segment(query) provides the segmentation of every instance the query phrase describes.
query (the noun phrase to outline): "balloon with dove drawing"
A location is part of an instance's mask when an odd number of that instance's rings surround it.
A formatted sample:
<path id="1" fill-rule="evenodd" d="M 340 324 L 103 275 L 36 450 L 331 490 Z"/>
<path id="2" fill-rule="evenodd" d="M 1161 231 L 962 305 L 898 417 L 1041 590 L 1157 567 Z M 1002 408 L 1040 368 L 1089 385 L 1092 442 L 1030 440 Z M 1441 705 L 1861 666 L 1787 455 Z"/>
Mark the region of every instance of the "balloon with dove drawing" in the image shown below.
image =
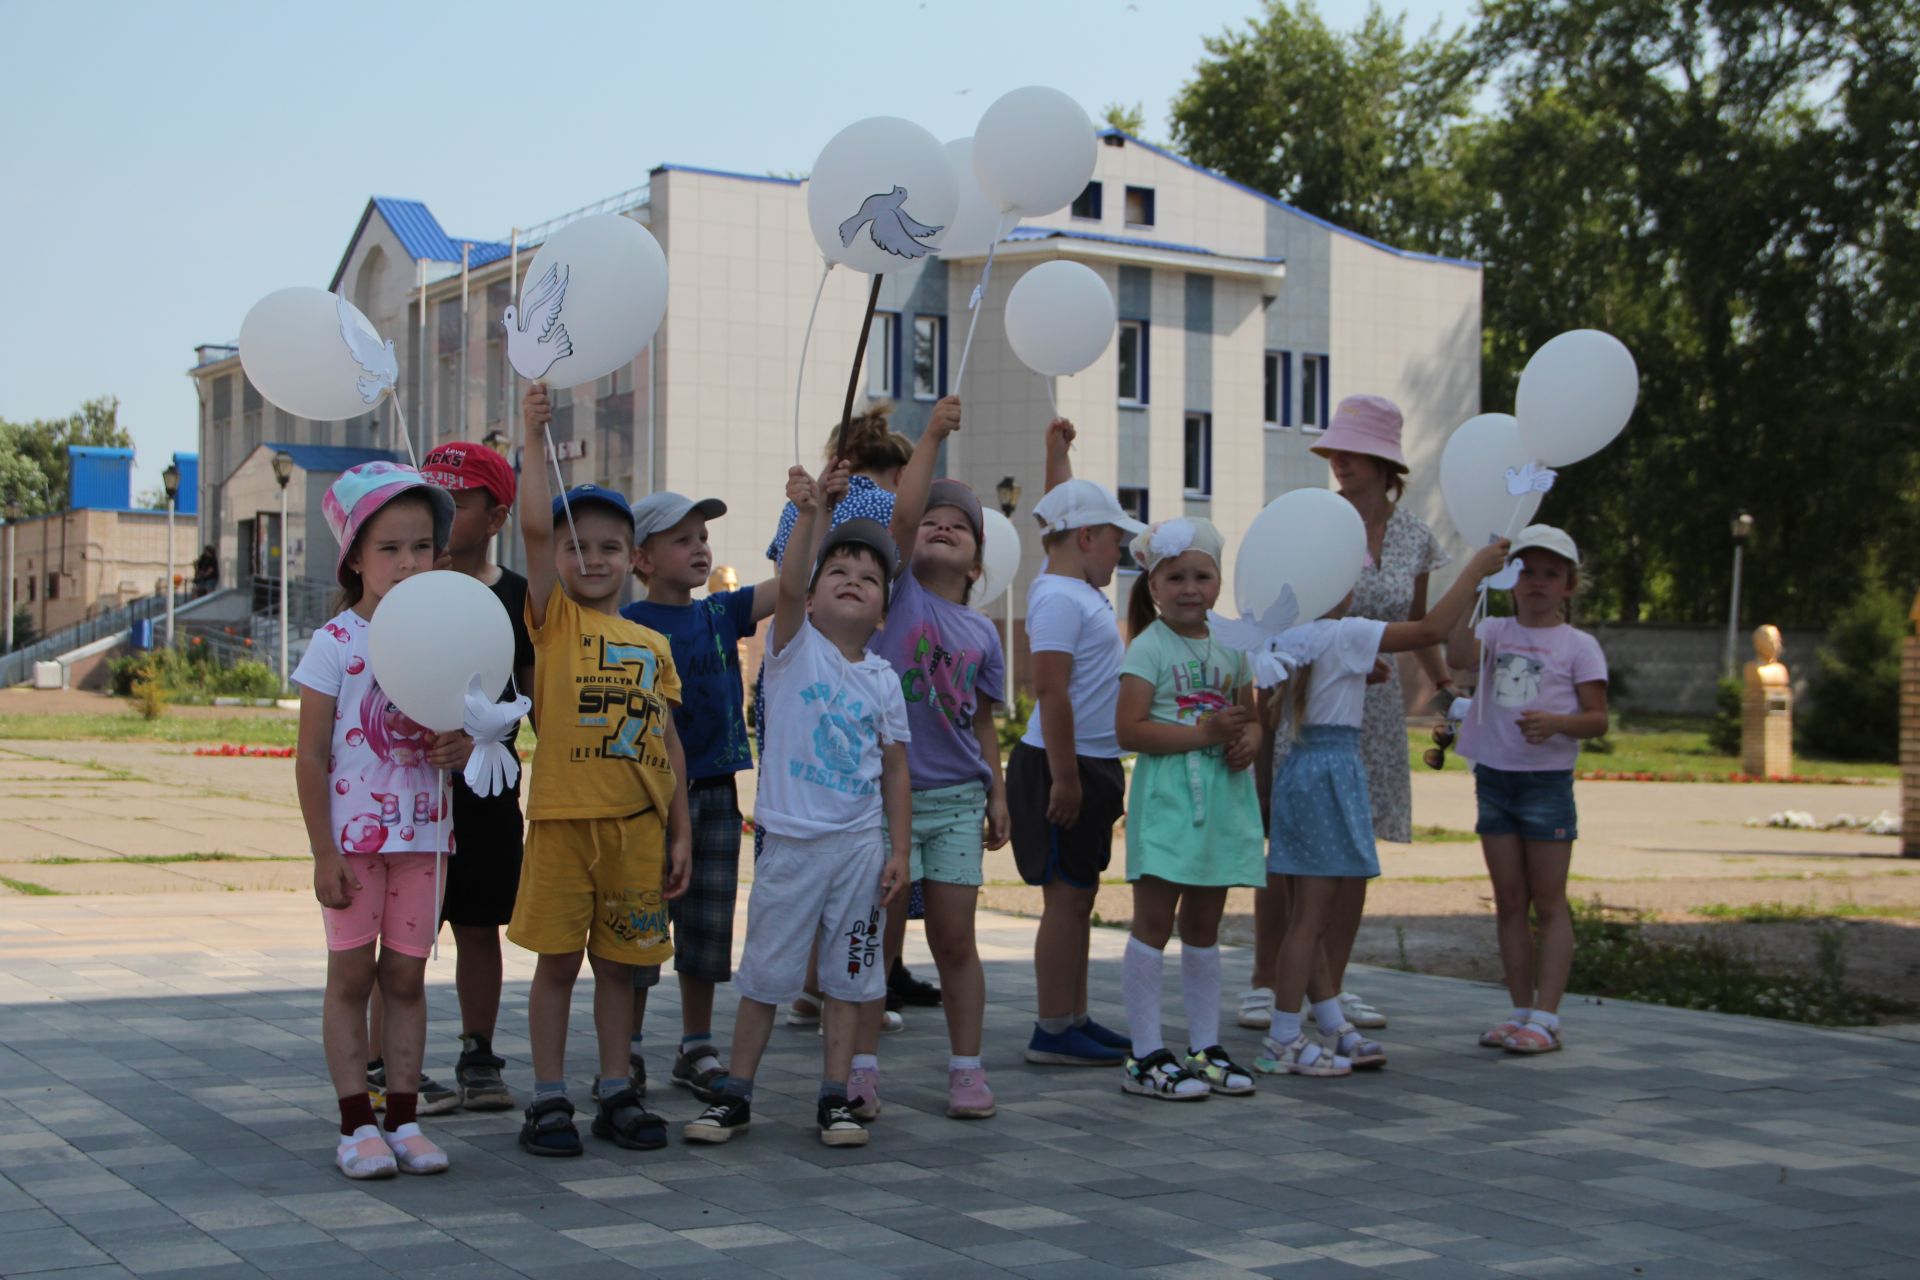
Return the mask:
<path id="1" fill-rule="evenodd" d="M 1234 563 L 1234 599 L 1240 615 L 1237 619 L 1210 612 L 1211 633 L 1227 646 L 1256 653 L 1273 651 L 1271 641 L 1333 610 L 1352 590 L 1367 560 L 1367 539 L 1364 523 L 1353 505 L 1330 489 L 1306 488 L 1286 492 L 1267 505 L 1247 528 Z M 1266 682 L 1271 684 L 1279 668 L 1265 671 Z M 1284 647 L 1272 655 L 1278 659 L 1285 653 Z"/>
<path id="2" fill-rule="evenodd" d="M 562 389 L 589 383 L 631 363 L 652 340 L 665 314 L 668 282 L 666 258 L 653 233 L 630 216 L 609 213 L 584 217 L 555 230 L 537 251 L 518 301 L 503 312 L 510 363 L 521 376 Z"/>
<path id="3" fill-rule="evenodd" d="M 944 228 L 920 223 L 905 212 L 902 206 L 908 194 L 906 187 L 895 185 L 889 193 L 868 195 L 854 215 L 842 222 L 838 230 L 842 247 L 851 247 L 854 239 L 865 229 L 873 243 L 884 251 L 909 260 L 924 257 L 932 250 L 927 242 Z"/>
<path id="4" fill-rule="evenodd" d="M 393 342 L 382 339 L 367 317 L 344 296 L 311 286 L 295 286 L 271 292 L 253 305 L 242 322 L 239 343 L 240 359 L 247 378 L 267 401 L 292 415 L 317 421 L 333 421 L 364 415 L 392 390 L 399 376 Z"/>
<path id="5" fill-rule="evenodd" d="M 894 270 L 930 254 L 938 243 L 937 235 L 952 223 L 960 195 L 941 143 L 922 127 L 902 118 L 880 116 L 857 121 L 838 132 L 819 153 L 806 184 L 809 226 L 827 262 L 875 275 Z"/>

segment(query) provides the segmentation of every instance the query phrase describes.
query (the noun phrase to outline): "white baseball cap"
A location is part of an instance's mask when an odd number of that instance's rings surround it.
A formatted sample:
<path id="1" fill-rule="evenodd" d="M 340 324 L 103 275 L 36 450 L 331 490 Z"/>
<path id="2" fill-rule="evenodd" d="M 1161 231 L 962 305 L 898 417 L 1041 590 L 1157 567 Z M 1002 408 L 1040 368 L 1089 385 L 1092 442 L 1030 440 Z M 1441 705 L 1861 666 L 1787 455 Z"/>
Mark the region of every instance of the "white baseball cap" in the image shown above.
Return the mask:
<path id="1" fill-rule="evenodd" d="M 1574 540 L 1560 528 L 1544 524 L 1535 524 L 1524 527 L 1510 545 L 1509 561 L 1526 549 L 1542 549 L 1562 557 L 1578 568 L 1580 561 L 1580 556 Z"/>
<path id="2" fill-rule="evenodd" d="M 1050 490 L 1036 503 L 1033 514 L 1046 535 L 1081 528 L 1112 524 L 1132 536 L 1144 532 L 1148 526 L 1128 515 L 1110 490 L 1092 481 L 1081 479 L 1070 479 Z"/>

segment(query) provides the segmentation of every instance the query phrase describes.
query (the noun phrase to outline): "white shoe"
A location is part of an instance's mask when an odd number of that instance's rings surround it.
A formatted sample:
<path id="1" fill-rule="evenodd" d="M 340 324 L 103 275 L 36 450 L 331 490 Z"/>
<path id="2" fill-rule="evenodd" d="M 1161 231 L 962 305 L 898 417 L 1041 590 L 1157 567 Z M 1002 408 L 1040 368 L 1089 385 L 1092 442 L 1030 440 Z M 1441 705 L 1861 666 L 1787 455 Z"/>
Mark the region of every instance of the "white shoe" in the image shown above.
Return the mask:
<path id="1" fill-rule="evenodd" d="M 1388 1025 L 1387 1017 L 1367 1003 L 1365 999 L 1353 993 L 1343 992 L 1337 997 L 1346 1020 L 1358 1028 L 1373 1030 L 1381 1029 Z"/>
<path id="2" fill-rule="evenodd" d="M 884 1010 L 882 1033 L 891 1033 L 901 1031 L 904 1027 L 904 1020 L 901 1014 L 892 1010 Z"/>
<path id="3" fill-rule="evenodd" d="M 1271 1027 L 1271 1015 L 1274 1003 L 1274 992 L 1269 988 L 1253 988 L 1241 995 L 1237 1020 L 1238 1026 L 1263 1030 Z"/>

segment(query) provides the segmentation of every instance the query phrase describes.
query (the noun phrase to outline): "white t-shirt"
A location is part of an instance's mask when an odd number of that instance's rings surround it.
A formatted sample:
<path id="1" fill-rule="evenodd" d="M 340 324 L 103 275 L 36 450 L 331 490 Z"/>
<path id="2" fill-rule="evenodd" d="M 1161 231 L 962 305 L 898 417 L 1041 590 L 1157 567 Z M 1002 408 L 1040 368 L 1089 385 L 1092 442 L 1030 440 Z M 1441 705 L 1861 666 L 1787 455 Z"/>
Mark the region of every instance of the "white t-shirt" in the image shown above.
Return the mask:
<path id="1" fill-rule="evenodd" d="M 1508 771 L 1555 771 L 1576 768 L 1581 744 L 1574 738 L 1556 734 L 1538 745 L 1527 743 L 1519 725 L 1520 716 L 1530 710 L 1569 715 L 1579 710 L 1578 685 L 1609 678 L 1604 654 L 1594 637 L 1565 624 L 1537 628 L 1524 626 L 1514 617 L 1484 619 L 1475 630 L 1482 647 L 1481 678 L 1474 705 L 1460 726 L 1459 754 L 1477 763 Z"/>
<path id="2" fill-rule="evenodd" d="M 1308 645 L 1321 646 L 1309 669 L 1304 724 L 1360 727 L 1363 718 L 1367 676 L 1373 668 L 1387 623 L 1372 619 L 1345 617 L 1338 619 L 1319 619 L 1305 627 L 1326 629 L 1322 635 L 1307 635 Z"/>
<path id="3" fill-rule="evenodd" d="M 335 700 L 334 724 L 327 765 L 331 826 L 342 854 L 436 853 L 436 831 L 444 826 L 445 852 L 453 852 L 453 825 L 450 817 L 441 825 L 442 775 L 426 761 L 434 735 L 405 715 L 388 700 L 373 676 L 367 652 L 368 621 L 349 609 L 324 624 L 314 634 L 292 678 L 295 684 Z"/>
<path id="4" fill-rule="evenodd" d="M 857 833 L 885 826 L 881 788 L 882 746 L 911 740 L 899 678 L 885 660 L 869 652 L 858 664 L 850 661 L 805 619 L 785 649 L 769 649 L 765 658 L 766 738 L 760 763 L 755 817 L 770 833 L 798 838 Z"/>
<path id="5" fill-rule="evenodd" d="M 1125 754 L 1118 745 L 1115 727 L 1116 706 L 1125 651 L 1112 605 L 1105 595 L 1080 578 L 1044 572 L 1032 581 L 1027 599 L 1027 631 L 1031 653 L 1059 652 L 1074 658 L 1068 693 L 1074 717 L 1076 756 L 1115 759 Z M 1037 749 L 1045 749 L 1040 712 L 1037 706 L 1031 715 L 1022 742 Z"/>

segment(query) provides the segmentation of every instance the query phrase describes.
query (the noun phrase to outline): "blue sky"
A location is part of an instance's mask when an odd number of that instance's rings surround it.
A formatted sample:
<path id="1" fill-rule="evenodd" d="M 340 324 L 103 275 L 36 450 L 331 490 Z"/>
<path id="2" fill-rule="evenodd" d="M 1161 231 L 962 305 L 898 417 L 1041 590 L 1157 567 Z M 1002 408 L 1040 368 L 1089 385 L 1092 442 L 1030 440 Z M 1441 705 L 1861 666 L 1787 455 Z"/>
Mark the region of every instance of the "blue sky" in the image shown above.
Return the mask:
<path id="1" fill-rule="evenodd" d="M 578 0 L 554 4 L 446 3 L 40 3 L 0 0 L 0 75 L 10 103 L 0 141 L 0 231 L 13 249 L 11 305 L 0 310 L 0 416 L 14 421 L 67 414 L 89 395 L 116 393 L 139 450 L 139 486 L 152 486 L 172 451 L 195 449 L 196 398 L 185 372 L 197 343 L 231 340 L 254 299 L 286 284 L 325 285 L 370 194 L 424 199 L 451 233 L 492 239 L 642 182 L 650 168 L 666 161 L 746 171 L 804 171 L 833 132 L 863 115 L 902 114 L 944 138 L 967 135 L 997 94 L 1032 82 L 1057 86 L 1096 115 L 1107 102 L 1143 103 L 1149 137 L 1166 138 L 1165 108 L 1203 54 L 1202 37 L 1244 24 L 1258 0 L 857 0 L 667 4 Z M 1470 0 L 1387 0 L 1417 30 L 1466 20 Z M 1365 5 L 1321 0 L 1336 24 L 1357 23 Z"/>

